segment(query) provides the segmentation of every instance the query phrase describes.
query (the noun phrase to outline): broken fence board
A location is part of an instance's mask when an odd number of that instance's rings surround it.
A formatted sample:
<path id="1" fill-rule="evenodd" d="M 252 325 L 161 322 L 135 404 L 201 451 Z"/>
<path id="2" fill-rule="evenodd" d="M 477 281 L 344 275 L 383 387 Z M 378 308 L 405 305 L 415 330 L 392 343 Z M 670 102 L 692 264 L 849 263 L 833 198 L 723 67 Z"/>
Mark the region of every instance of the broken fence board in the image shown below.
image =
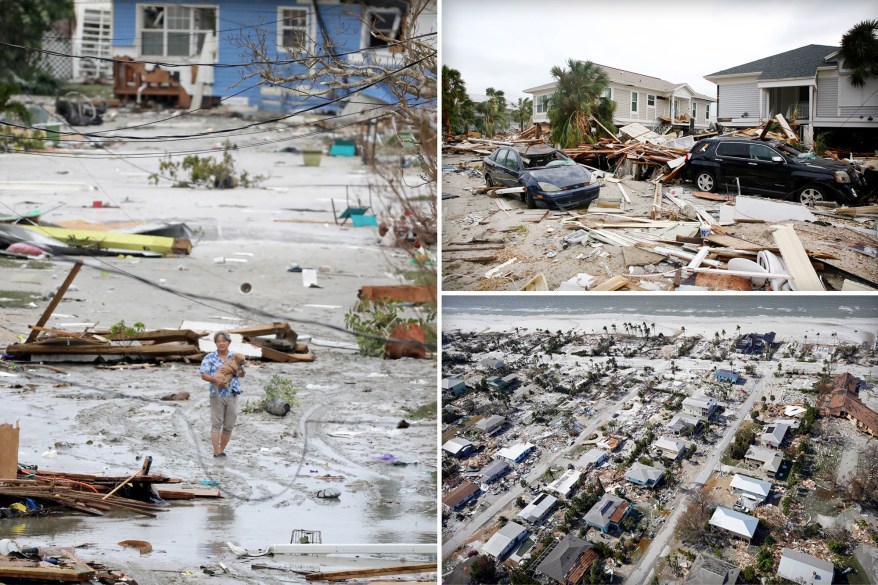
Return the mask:
<path id="1" fill-rule="evenodd" d="M 597 285 L 590 290 L 595 291 L 615 291 L 626 287 L 632 284 L 628 279 L 621 275 L 617 275 Z"/>
<path id="2" fill-rule="evenodd" d="M 785 264 L 793 279 L 797 290 L 806 291 L 826 291 L 814 269 L 798 236 L 792 226 L 774 226 L 773 236 L 779 248 Z"/>

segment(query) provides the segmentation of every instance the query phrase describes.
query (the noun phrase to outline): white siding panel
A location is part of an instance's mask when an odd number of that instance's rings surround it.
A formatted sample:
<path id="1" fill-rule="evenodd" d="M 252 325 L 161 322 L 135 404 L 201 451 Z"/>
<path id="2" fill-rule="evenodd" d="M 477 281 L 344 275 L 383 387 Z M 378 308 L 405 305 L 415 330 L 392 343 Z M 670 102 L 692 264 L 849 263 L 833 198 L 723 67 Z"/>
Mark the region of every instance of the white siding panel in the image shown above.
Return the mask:
<path id="1" fill-rule="evenodd" d="M 725 84 L 719 85 L 719 108 L 718 117 L 723 118 L 740 118 L 742 113 L 747 112 L 750 118 L 758 118 L 759 112 L 759 90 L 755 83 L 737 84 Z"/>
<path id="2" fill-rule="evenodd" d="M 613 93 L 613 98 L 617 106 L 614 118 L 629 118 L 631 114 L 630 107 L 631 96 L 629 90 L 614 88 Z"/>
<path id="3" fill-rule="evenodd" d="M 836 117 L 838 114 L 838 76 L 818 76 L 817 83 L 817 117 Z"/>

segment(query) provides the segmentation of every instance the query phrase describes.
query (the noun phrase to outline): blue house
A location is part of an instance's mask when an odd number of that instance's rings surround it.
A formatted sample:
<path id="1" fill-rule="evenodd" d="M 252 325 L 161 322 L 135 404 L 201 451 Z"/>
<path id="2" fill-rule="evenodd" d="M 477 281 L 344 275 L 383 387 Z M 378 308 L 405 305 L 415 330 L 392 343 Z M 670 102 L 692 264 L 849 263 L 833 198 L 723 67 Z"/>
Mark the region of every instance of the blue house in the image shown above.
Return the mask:
<path id="1" fill-rule="evenodd" d="M 733 371 L 725 369 L 719 369 L 714 373 L 714 377 L 716 380 L 728 382 L 735 384 L 740 379 L 739 374 Z"/>
<path id="2" fill-rule="evenodd" d="M 241 81 L 244 67 L 230 66 L 254 61 L 254 52 L 246 47 L 248 43 L 260 44 L 273 64 L 273 73 L 281 77 L 306 72 L 308 65 L 296 60 L 315 51 L 342 54 L 339 58 L 351 65 L 395 63 L 392 68 L 399 67 L 398 48 L 388 45 L 386 38 L 395 39 L 436 32 L 436 10 L 429 7 L 411 24 L 410 0 L 365 0 L 359 3 L 340 0 L 207 0 L 198 2 L 173 0 L 146 2 L 138 0 L 113 0 L 113 57 L 133 59 L 133 69 L 143 61 L 164 63 L 159 67 L 174 76 L 171 85 L 182 87 L 191 99 L 191 105 L 181 97 L 181 106 L 195 108 L 217 102 L 240 109 L 287 113 L 309 108 L 316 112 L 337 113 L 349 102 L 381 104 L 396 101 L 380 84 L 345 98 L 345 91 L 329 92 L 316 83 L 273 85 L 256 77 Z M 142 97 L 137 91 L 146 79 L 142 73 L 120 80 L 117 68 L 117 95 Z M 175 94 L 159 91 L 169 84 L 158 82 L 150 90 L 157 96 Z M 128 64 L 120 64 L 122 72 Z"/>

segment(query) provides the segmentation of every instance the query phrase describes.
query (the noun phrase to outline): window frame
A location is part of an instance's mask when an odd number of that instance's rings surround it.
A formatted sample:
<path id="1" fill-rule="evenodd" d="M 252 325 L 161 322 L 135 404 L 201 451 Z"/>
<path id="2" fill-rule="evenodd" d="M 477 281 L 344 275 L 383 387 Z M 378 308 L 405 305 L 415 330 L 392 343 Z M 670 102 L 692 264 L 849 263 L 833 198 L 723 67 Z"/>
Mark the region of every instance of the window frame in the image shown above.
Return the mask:
<path id="1" fill-rule="evenodd" d="M 386 45 L 371 46 L 371 41 L 376 38 L 371 35 L 370 21 L 369 16 L 374 13 L 392 13 L 395 15 L 391 33 L 388 37 L 395 38 L 399 35 L 403 17 L 402 11 L 398 8 L 394 7 L 380 7 L 366 6 L 362 14 L 362 27 L 360 45 L 360 50 L 381 51 L 390 52 L 390 47 Z"/>
<path id="2" fill-rule="evenodd" d="M 655 107 L 656 103 L 656 96 L 653 94 L 647 94 L 647 107 Z M 649 102 L 651 101 L 652 103 Z"/>
<path id="3" fill-rule="evenodd" d="M 639 93 L 635 91 L 631 91 L 631 97 L 630 102 L 631 110 L 630 110 L 632 114 L 639 113 L 638 106 L 639 108 Z"/>
<path id="4" fill-rule="evenodd" d="M 535 104 L 536 109 L 535 113 L 540 114 L 548 113 L 547 112 L 549 108 L 549 103 L 550 95 L 546 94 L 542 95 L 536 97 Z"/>
<path id="5" fill-rule="evenodd" d="M 705 121 L 709 121 L 710 117 L 710 103 L 707 103 L 705 109 L 705 118 L 704 116 Z"/>
<path id="6" fill-rule="evenodd" d="M 691 106 L 692 104 L 691 111 L 691 116 L 693 120 L 697 120 L 697 102 L 693 100 Z"/>
<path id="7" fill-rule="evenodd" d="M 605 88 L 603 93 L 601 97 L 606 99 L 613 100 L 613 88 L 609 86 Z"/>
<path id="8" fill-rule="evenodd" d="M 220 19 L 220 6 L 216 4 L 199 3 L 185 4 L 179 4 L 156 2 L 136 3 L 135 42 L 135 47 L 139 56 L 144 57 L 160 58 L 171 61 L 179 60 L 184 61 L 197 57 L 203 49 L 203 43 L 200 47 L 197 40 L 200 34 L 212 33 L 216 37 Z M 188 29 L 172 29 L 168 27 L 168 9 L 189 9 L 189 24 Z M 189 40 L 189 53 L 185 55 L 175 55 L 169 54 L 169 34 L 180 33 L 187 35 Z M 143 38 L 144 32 L 162 33 L 162 53 L 145 53 Z M 195 28 L 194 10 L 213 10 L 214 17 L 211 29 Z M 146 28 L 146 10 L 151 7 L 164 9 L 164 16 L 161 28 Z"/>
<path id="9" fill-rule="evenodd" d="M 303 53 L 313 49 L 315 44 L 314 18 L 312 18 L 312 9 L 308 6 L 304 5 L 294 4 L 295 5 L 277 6 L 276 44 L 278 50 L 285 50 L 286 46 L 283 41 L 283 34 L 285 30 L 295 28 L 284 26 L 284 21 L 289 20 L 283 16 L 285 11 L 292 11 L 296 10 L 305 12 L 305 24 L 304 28 L 306 37 L 304 45 L 297 50 Z"/>

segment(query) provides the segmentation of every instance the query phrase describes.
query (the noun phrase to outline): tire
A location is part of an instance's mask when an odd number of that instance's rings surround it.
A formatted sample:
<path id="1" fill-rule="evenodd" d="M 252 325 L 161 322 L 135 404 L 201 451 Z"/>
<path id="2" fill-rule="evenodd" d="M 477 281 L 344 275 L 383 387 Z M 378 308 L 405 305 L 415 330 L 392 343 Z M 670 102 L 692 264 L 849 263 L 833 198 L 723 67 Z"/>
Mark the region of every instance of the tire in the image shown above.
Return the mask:
<path id="1" fill-rule="evenodd" d="M 717 187 L 715 175 L 709 171 L 702 170 L 696 172 L 695 179 L 695 183 L 699 190 L 706 192 L 715 192 Z"/>
<path id="2" fill-rule="evenodd" d="M 816 184 L 808 184 L 798 193 L 798 199 L 800 203 L 809 207 L 813 207 L 816 203 L 828 200 L 829 191 L 826 187 Z"/>
<path id="3" fill-rule="evenodd" d="M 537 206 L 533 197 L 533 196 L 529 190 L 525 194 L 525 202 L 528 208 L 531 209 L 535 209 Z"/>
<path id="4" fill-rule="evenodd" d="M 494 184 L 493 180 L 490 175 L 491 174 L 485 174 L 485 181 L 487 186 L 490 187 L 494 186 Z"/>

